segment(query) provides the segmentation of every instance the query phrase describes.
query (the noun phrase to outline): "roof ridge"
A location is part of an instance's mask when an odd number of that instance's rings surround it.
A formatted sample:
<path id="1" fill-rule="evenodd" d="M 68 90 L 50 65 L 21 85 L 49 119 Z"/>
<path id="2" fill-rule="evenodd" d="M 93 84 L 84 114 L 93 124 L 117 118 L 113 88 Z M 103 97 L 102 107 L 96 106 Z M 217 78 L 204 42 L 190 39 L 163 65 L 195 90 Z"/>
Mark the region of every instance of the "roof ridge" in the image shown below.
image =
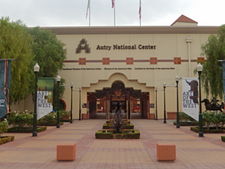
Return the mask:
<path id="1" fill-rule="evenodd" d="M 171 26 L 178 22 L 189 23 L 194 23 L 198 24 L 199 23 L 194 20 L 182 14 L 182 15 L 175 20 L 171 25 Z"/>

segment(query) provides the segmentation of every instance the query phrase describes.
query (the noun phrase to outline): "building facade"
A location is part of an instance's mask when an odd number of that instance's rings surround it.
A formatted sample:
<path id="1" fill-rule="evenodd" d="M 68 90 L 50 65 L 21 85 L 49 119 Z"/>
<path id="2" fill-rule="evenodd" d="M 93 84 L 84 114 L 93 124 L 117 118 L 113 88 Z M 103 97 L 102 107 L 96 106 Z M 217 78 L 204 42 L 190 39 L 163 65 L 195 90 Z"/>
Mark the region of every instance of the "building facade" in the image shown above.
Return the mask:
<path id="1" fill-rule="evenodd" d="M 82 118 L 105 118 L 109 117 L 118 101 L 129 118 L 153 118 L 156 114 L 159 118 L 163 118 L 165 100 L 166 100 L 166 111 L 169 114 L 176 112 L 176 98 L 175 77 L 194 77 L 198 76 L 194 72 L 198 62 L 202 62 L 206 59 L 202 54 L 201 46 L 206 42 L 210 34 L 216 34 L 219 27 L 207 27 L 197 26 L 196 22 L 182 15 L 170 26 L 131 27 L 55 27 L 43 28 L 54 32 L 59 40 L 64 43 L 67 54 L 63 69 L 60 72 L 61 77 L 65 79 L 65 92 L 63 98 L 66 104 L 67 110 L 72 110 L 74 119 Z M 181 83 L 179 89 L 180 95 L 179 102 L 181 108 Z M 164 83 L 166 87 L 164 92 Z M 164 100 L 164 93 L 166 97 Z"/>

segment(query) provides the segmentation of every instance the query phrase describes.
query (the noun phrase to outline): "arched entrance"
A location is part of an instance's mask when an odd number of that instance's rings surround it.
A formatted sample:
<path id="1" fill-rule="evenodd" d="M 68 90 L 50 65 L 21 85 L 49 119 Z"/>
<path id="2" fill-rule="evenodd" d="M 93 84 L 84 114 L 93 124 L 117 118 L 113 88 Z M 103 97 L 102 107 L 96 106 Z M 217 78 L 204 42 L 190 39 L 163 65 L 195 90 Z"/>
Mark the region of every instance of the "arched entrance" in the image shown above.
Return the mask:
<path id="1" fill-rule="evenodd" d="M 119 102 L 122 107 L 122 108 L 126 114 L 127 118 L 147 118 L 147 114 L 149 113 L 149 94 L 148 92 L 144 92 L 138 89 L 135 89 L 131 87 L 126 87 L 124 83 L 121 81 L 117 80 L 112 83 L 111 87 L 107 87 L 102 89 L 103 90 L 97 90 L 94 92 L 89 92 L 87 93 L 87 97 L 89 108 L 89 114 L 90 118 L 109 118 L 115 107 L 118 103 Z"/>

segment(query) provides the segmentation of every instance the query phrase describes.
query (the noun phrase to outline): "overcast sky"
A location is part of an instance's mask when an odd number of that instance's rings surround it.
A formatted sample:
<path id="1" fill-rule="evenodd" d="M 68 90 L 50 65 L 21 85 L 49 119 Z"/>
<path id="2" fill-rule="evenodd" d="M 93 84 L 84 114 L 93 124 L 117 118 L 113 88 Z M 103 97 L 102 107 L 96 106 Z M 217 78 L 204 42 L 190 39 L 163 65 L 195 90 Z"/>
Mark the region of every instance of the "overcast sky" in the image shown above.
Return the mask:
<path id="1" fill-rule="evenodd" d="M 4 17 L 8 16 L 11 20 L 20 20 L 28 26 L 88 26 L 88 19 L 86 18 L 87 0 L 0 0 L 0 17 Z M 225 0 L 142 0 L 142 26 L 168 26 L 174 22 L 181 14 L 183 14 L 198 22 L 198 26 L 219 26 L 225 23 Z M 139 0 L 116 0 L 116 26 L 139 26 Z M 114 26 L 114 12 L 111 0 L 91 0 L 91 26 Z"/>

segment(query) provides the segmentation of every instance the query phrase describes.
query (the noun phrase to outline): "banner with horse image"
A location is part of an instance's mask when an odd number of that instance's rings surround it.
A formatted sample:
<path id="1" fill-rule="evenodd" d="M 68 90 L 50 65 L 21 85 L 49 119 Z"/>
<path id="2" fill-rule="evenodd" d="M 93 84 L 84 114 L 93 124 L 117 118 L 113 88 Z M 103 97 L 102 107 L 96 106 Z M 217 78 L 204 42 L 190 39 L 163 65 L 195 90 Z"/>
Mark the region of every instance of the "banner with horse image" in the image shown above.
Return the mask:
<path id="1" fill-rule="evenodd" d="M 53 94 L 54 82 L 54 78 L 48 77 L 42 77 L 38 79 L 38 83 L 37 100 L 37 119 L 41 119 L 39 118 L 43 117 L 53 111 Z"/>
<path id="2" fill-rule="evenodd" d="M 11 76 L 11 60 L 5 59 L 1 60 L 0 61 L 0 118 L 4 117 L 9 111 L 9 91 Z"/>
<path id="3" fill-rule="evenodd" d="M 223 86 L 224 98 L 224 102 L 225 100 L 225 61 L 222 61 L 223 75 Z M 224 108 L 224 107 L 223 106 L 223 108 Z"/>
<path id="4" fill-rule="evenodd" d="M 197 78 L 182 78 L 182 104 L 183 112 L 188 115 L 194 119 L 198 121 L 199 119 L 199 97 L 198 88 L 199 82 Z"/>

